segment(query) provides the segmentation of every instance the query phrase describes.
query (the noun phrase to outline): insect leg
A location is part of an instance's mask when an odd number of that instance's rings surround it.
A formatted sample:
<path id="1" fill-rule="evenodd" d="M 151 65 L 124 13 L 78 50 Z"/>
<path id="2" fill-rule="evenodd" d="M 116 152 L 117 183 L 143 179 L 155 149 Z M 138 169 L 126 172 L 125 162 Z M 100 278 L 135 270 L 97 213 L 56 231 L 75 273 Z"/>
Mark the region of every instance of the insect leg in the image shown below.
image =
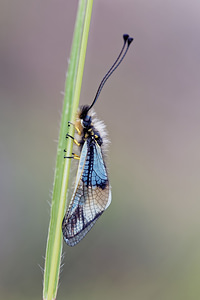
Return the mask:
<path id="1" fill-rule="evenodd" d="M 73 137 L 67 133 L 66 136 L 67 139 L 69 137 L 74 140 L 72 141 L 78 146 L 80 146 L 80 143 Z"/>
<path id="2" fill-rule="evenodd" d="M 64 156 L 64 158 L 71 158 L 79 160 L 80 158 L 80 156 L 74 153 L 71 154 L 74 156 Z M 64 152 L 66 152 L 65 150 Z"/>
<path id="3" fill-rule="evenodd" d="M 80 146 L 80 143 L 72 136 L 68 133 L 67 132 L 66 137 L 67 139 L 68 137 L 72 139 L 74 143 L 78 146 Z M 74 126 L 75 129 L 80 136 L 81 134 L 81 133 L 78 127 L 75 126 L 72 122 L 68 121 L 68 128 L 70 125 Z M 80 159 L 80 156 L 76 155 L 77 154 L 72 153 L 73 156 L 64 156 L 64 158 L 67 158 Z M 66 151 L 64 148 L 64 152 L 66 153 Z"/>
<path id="4" fill-rule="evenodd" d="M 76 124 L 71 123 L 73 122 L 68 121 L 68 128 L 70 125 L 74 126 L 75 129 L 80 136 L 81 134 L 81 133 L 80 129 L 76 126 L 74 125 Z"/>

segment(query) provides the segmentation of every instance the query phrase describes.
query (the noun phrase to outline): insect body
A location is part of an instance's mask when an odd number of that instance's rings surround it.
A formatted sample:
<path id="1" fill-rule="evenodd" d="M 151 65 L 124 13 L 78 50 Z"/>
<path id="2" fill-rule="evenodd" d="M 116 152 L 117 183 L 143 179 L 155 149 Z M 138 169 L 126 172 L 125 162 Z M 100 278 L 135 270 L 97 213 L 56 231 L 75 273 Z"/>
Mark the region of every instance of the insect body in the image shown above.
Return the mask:
<path id="1" fill-rule="evenodd" d="M 82 106 L 79 110 L 76 122 L 74 125 L 76 130 L 80 137 L 80 141 L 74 140 L 74 141 L 80 148 L 80 157 L 75 154 L 69 158 L 74 158 L 79 159 L 79 164 L 75 184 L 74 191 L 70 202 L 69 207 L 63 220 L 62 226 L 63 236 L 66 243 L 70 246 L 76 245 L 87 233 L 93 226 L 104 211 L 111 203 L 111 188 L 109 183 L 107 171 L 104 160 L 104 154 L 107 144 L 107 134 L 105 130 L 105 125 L 100 121 L 96 119 L 94 112 L 90 112 L 99 95 L 104 84 L 126 55 L 129 46 L 133 39 L 126 35 L 124 35 L 124 44 L 120 53 L 116 61 L 104 77 L 100 85 L 93 102 L 90 106 Z M 125 45 L 127 46 L 124 52 Z M 69 135 L 66 136 L 73 138 Z"/>

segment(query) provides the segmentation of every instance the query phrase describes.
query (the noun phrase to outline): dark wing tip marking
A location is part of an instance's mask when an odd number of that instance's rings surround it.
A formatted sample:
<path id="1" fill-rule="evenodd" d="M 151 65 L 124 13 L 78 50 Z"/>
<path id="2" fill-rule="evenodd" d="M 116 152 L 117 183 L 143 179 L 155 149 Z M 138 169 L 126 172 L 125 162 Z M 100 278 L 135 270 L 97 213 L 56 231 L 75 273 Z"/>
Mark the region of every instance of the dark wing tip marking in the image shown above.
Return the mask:
<path id="1" fill-rule="evenodd" d="M 63 236 L 66 243 L 70 246 L 74 246 L 82 240 L 85 236 L 91 229 L 103 212 L 102 210 L 102 212 L 98 213 L 92 220 L 88 222 L 82 227 L 80 231 L 73 235 L 72 233 L 74 230 L 75 223 L 73 222 L 73 218 L 68 219 L 66 218 L 63 219 L 62 228 Z M 69 230 L 70 226 L 72 228 Z"/>

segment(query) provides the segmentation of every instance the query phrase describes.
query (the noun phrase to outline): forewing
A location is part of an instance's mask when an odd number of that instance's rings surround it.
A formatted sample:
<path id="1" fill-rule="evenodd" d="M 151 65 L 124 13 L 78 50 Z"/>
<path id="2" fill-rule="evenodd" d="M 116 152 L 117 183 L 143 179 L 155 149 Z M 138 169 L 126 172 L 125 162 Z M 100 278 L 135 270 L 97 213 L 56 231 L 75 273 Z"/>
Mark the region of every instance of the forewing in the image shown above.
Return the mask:
<path id="1" fill-rule="evenodd" d="M 111 192 L 106 169 L 102 155 L 100 146 L 94 141 L 92 144 L 88 144 L 86 140 L 81 153 L 80 161 L 78 169 L 74 192 L 70 203 L 69 208 L 63 220 L 62 228 L 65 241 L 69 246 L 73 246 L 77 244 L 87 233 L 91 229 L 105 209 L 108 207 L 111 201 Z"/>

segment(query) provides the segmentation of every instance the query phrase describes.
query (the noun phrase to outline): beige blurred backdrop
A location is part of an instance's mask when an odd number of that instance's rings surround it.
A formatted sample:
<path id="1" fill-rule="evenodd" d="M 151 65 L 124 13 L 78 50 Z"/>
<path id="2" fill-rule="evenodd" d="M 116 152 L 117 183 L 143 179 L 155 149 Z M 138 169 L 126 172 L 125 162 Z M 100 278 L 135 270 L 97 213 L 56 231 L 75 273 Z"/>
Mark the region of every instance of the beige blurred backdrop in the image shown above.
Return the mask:
<path id="1" fill-rule="evenodd" d="M 90 104 L 101 80 L 121 49 L 123 33 L 128 33 L 135 38 L 124 62 L 106 84 L 95 107 L 98 117 L 105 121 L 111 142 L 108 163 L 112 192 L 112 204 L 85 239 L 73 249 L 65 245 L 58 299 L 90 299 L 185 300 L 200 300 L 200 101 L 200 2 L 175 0 L 164 1 L 96 0 L 94 4 L 81 97 L 81 104 Z M 0 0 L 0 215 L 0 299 L 42 299 L 42 287 L 44 259 L 56 152 L 64 85 L 69 56 L 78 1 Z"/>

